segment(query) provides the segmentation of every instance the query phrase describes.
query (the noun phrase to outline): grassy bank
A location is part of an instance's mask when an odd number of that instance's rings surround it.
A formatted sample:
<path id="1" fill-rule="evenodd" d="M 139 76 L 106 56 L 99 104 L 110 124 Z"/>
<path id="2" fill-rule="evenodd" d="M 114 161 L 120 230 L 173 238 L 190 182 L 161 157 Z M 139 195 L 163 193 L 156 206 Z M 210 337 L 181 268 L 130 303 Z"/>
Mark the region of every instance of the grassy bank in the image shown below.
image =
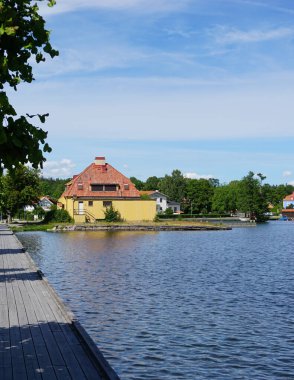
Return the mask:
<path id="1" fill-rule="evenodd" d="M 35 223 L 31 222 L 33 223 L 20 223 L 10 224 L 9 226 L 13 232 L 35 231 L 45 231 L 49 230 L 53 228 L 58 224 L 54 223 L 45 224 L 41 223 Z M 70 224 L 66 223 L 65 224 L 60 223 L 57 225 L 62 225 L 66 226 Z"/>
<path id="2" fill-rule="evenodd" d="M 203 226 L 201 227 L 208 226 L 215 226 L 216 224 L 214 223 L 194 221 L 175 221 L 171 220 L 165 221 L 162 220 L 157 222 L 150 221 L 136 222 L 121 222 L 109 223 L 101 221 L 91 224 L 84 224 L 84 226 L 113 226 L 111 225 L 132 226 Z M 74 224 L 66 223 L 50 223 L 46 224 L 41 222 L 29 222 L 25 223 L 14 223 L 9 226 L 14 232 L 35 231 L 44 231 L 51 230 L 55 227 L 63 227 L 74 226 Z"/>

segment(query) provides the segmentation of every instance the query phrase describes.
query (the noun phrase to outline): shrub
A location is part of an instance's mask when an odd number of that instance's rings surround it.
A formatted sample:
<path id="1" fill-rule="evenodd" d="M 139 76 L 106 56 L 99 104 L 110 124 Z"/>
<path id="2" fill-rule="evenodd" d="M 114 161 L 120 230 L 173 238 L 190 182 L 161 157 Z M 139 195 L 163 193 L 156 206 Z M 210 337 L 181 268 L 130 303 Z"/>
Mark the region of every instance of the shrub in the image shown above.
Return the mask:
<path id="1" fill-rule="evenodd" d="M 171 209 L 170 207 L 166 209 L 164 213 L 166 214 L 164 215 L 173 215 L 173 212 L 172 207 Z"/>
<path id="2" fill-rule="evenodd" d="M 72 222 L 72 219 L 67 211 L 63 209 L 53 209 L 48 212 L 47 212 L 43 221 L 44 223 L 57 222 L 61 223 L 64 222 L 64 223 L 68 222 Z"/>
<path id="3" fill-rule="evenodd" d="M 46 213 L 42 207 L 38 205 L 38 206 L 35 207 L 35 209 L 34 214 L 39 216 L 37 217 L 39 218 L 44 218 L 44 217 Z"/>
<path id="4" fill-rule="evenodd" d="M 160 220 L 159 216 L 157 215 L 156 215 L 153 220 L 153 222 L 159 222 Z"/>
<path id="5" fill-rule="evenodd" d="M 142 200 L 150 200 L 151 199 L 149 195 L 147 194 L 141 194 L 140 197 Z"/>
<path id="6" fill-rule="evenodd" d="M 119 211 L 114 209 L 112 205 L 110 207 L 106 208 L 106 210 L 104 212 L 105 217 L 105 221 L 110 222 L 119 222 L 123 221 L 123 220 Z"/>

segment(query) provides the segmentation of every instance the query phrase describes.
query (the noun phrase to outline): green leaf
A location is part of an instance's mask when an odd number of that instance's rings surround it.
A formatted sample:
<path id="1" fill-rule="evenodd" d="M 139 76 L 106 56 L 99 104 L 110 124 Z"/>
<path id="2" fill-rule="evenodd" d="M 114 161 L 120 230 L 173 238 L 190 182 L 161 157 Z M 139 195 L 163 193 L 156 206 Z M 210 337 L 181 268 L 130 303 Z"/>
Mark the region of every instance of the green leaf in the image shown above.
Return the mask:
<path id="1" fill-rule="evenodd" d="M 16 137 L 13 137 L 12 140 L 12 142 L 15 146 L 20 148 L 22 146 L 22 142 Z"/>
<path id="2" fill-rule="evenodd" d="M 49 0 L 48 3 L 48 7 L 54 7 L 52 6 L 56 5 L 56 1 L 54 0 Z"/>
<path id="3" fill-rule="evenodd" d="M 16 31 L 20 28 L 17 26 L 13 26 L 15 27 L 6 27 L 5 29 L 5 33 L 10 36 L 16 34 Z"/>
<path id="4" fill-rule="evenodd" d="M 38 63 L 42 61 L 43 61 L 44 63 L 45 59 L 41 53 L 38 53 L 36 56 L 36 62 Z"/>
<path id="5" fill-rule="evenodd" d="M 3 144 L 7 142 L 7 138 L 4 130 L 4 127 L 0 126 L 0 144 Z"/>
<path id="6" fill-rule="evenodd" d="M 47 116 L 48 118 L 49 114 L 48 112 L 47 114 L 43 114 L 43 115 L 38 114 L 39 120 L 40 118 L 41 123 L 45 123 L 46 119 Z"/>

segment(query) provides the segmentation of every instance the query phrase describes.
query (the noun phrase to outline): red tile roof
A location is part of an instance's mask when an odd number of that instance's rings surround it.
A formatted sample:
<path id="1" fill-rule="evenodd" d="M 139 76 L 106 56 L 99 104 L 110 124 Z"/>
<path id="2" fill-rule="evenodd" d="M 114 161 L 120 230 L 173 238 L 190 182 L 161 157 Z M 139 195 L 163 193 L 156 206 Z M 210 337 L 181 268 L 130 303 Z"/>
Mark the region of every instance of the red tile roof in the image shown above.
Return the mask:
<path id="1" fill-rule="evenodd" d="M 99 165 L 92 163 L 81 173 L 73 178 L 67 185 L 67 188 L 61 197 L 72 197 L 74 196 L 79 197 L 102 198 L 140 198 L 140 194 L 131 181 L 117 170 L 107 163 L 104 165 Z M 117 185 L 117 191 L 92 191 L 91 184 L 100 185 Z"/>
<path id="2" fill-rule="evenodd" d="M 282 200 L 286 201 L 293 201 L 294 199 L 294 191 L 293 193 L 287 196 Z"/>

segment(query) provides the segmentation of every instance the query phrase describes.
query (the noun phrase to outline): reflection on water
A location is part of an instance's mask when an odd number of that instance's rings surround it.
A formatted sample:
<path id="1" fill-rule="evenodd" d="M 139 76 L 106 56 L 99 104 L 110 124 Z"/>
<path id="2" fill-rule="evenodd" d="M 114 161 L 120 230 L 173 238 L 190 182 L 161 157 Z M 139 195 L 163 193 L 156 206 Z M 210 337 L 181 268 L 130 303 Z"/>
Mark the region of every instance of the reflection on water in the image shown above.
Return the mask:
<path id="1" fill-rule="evenodd" d="M 294 224 L 277 222 L 255 228 L 213 232 L 113 232 L 23 233 L 18 236 L 60 295 L 70 306 L 114 367 L 123 379 L 186 379 L 263 379 L 294 378 L 294 354 L 292 348 L 294 340 L 294 277 L 293 273 L 294 257 L 291 243 L 294 230 Z"/>

